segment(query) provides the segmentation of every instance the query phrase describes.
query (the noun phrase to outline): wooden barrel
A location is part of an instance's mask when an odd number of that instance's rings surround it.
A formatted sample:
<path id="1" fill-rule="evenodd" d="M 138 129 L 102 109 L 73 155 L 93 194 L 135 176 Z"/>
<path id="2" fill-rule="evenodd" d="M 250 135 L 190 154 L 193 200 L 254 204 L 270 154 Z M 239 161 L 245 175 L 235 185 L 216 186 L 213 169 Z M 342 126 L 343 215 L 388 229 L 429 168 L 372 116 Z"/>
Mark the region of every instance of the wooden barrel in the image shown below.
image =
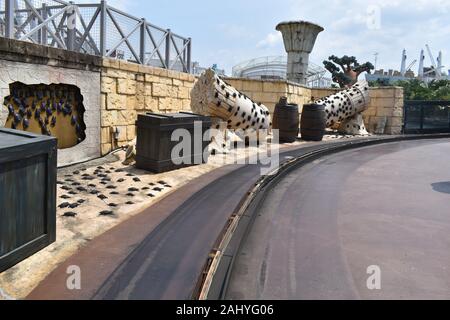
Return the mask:
<path id="1" fill-rule="evenodd" d="M 290 143 L 296 141 L 299 131 L 299 109 L 297 104 L 291 104 L 287 103 L 287 98 L 282 97 L 277 105 L 275 106 L 273 122 L 273 129 L 279 129 L 279 138 L 280 142 L 285 142 Z"/>
<path id="2" fill-rule="evenodd" d="M 300 126 L 301 134 L 302 139 L 308 141 L 321 141 L 324 135 L 326 126 L 326 121 L 325 106 L 317 104 L 307 104 L 303 106 L 301 118 L 301 122 Z"/>

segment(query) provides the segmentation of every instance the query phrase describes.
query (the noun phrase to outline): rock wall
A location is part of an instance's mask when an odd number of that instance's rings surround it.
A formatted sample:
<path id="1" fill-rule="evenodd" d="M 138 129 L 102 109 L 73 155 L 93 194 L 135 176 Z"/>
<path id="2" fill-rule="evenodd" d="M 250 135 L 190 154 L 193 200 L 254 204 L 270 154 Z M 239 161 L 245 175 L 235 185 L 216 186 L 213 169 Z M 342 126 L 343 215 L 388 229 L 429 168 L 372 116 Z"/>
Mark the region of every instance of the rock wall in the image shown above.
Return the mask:
<path id="1" fill-rule="evenodd" d="M 184 111 L 190 111 L 190 92 L 194 85 L 195 79 L 193 75 L 170 70 L 140 65 L 112 59 L 103 59 L 101 78 L 101 151 L 103 155 L 120 146 L 125 145 L 135 138 L 136 132 L 135 122 L 138 114 L 149 112 L 164 113 Z M 118 139 L 114 139 L 115 130 L 119 130 Z"/>
<path id="2" fill-rule="evenodd" d="M 238 90 L 244 93 L 249 97 L 256 102 L 260 102 L 268 107 L 270 113 L 273 115 L 274 109 L 281 96 L 287 96 L 289 102 L 298 104 L 299 106 L 300 114 L 303 105 L 311 101 L 311 89 L 305 86 L 285 81 L 261 80 L 255 80 L 239 78 L 225 78 L 224 80 Z"/>

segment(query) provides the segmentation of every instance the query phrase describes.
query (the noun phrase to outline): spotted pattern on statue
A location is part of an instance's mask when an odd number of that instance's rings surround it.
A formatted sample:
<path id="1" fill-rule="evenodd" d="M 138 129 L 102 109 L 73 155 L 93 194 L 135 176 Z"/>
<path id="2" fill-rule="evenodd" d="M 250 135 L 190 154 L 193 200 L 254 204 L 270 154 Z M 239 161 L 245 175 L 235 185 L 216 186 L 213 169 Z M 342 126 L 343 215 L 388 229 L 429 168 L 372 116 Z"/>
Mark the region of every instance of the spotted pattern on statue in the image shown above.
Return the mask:
<path id="1" fill-rule="evenodd" d="M 256 130 L 267 129 L 271 126 L 270 117 L 270 113 L 268 109 L 260 103 L 253 102 L 248 96 L 241 92 L 236 90 L 236 89 L 216 76 L 216 80 L 219 85 L 219 89 L 216 93 L 218 108 L 225 108 L 229 114 L 229 118 L 227 120 L 228 126 L 227 124 L 228 129 L 240 129 L 247 130 L 252 129 Z M 226 100 L 223 101 L 223 96 Z"/>
<path id="2" fill-rule="evenodd" d="M 326 118 L 327 122 L 327 127 L 330 127 L 336 124 L 353 117 L 364 110 L 368 107 L 369 96 L 368 92 L 369 88 L 366 81 L 360 81 L 350 88 L 316 101 L 314 103 L 325 105 Z M 362 129 L 360 124 L 360 129 Z"/>

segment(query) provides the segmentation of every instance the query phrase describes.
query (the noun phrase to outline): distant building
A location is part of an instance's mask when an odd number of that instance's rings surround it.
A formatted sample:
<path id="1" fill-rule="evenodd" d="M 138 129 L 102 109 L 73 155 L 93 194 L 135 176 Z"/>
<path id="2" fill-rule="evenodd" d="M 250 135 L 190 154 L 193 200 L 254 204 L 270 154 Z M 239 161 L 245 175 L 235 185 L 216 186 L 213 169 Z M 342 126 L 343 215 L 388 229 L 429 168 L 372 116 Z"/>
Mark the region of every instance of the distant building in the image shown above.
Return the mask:
<path id="1" fill-rule="evenodd" d="M 266 57 L 262 57 L 245 61 L 233 67 L 233 77 L 266 80 L 285 80 L 287 77 L 287 56 L 268 56 Z M 311 62 L 310 62 L 308 67 L 307 84 L 310 87 L 331 87 L 331 79 L 327 77 L 327 70 Z"/>
<path id="2" fill-rule="evenodd" d="M 407 59 L 406 50 L 403 50 L 402 57 L 401 69 L 400 71 L 389 69 L 387 72 L 382 69 L 377 70 L 372 74 L 366 74 L 366 81 L 379 81 L 386 82 L 391 84 L 403 80 L 419 79 L 425 82 L 429 82 L 433 80 L 450 80 L 450 69 L 447 76 L 444 71 L 442 52 L 440 52 L 436 61 L 428 45 L 426 45 L 431 65 L 430 67 L 424 67 L 425 59 L 424 50 L 421 50 L 419 60 L 417 60 L 413 60 L 407 67 Z M 419 67 L 417 77 L 411 69 L 418 61 L 419 61 Z"/>
<path id="3" fill-rule="evenodd" d="M 220 76 L 225 76 L 225 70 L 221 69 L 218 68 L 216 64 L 215 64 L 211 67 L 204 67 L 200 66 L 199 62 L 194 62 L 193 61 L 191 71 L 192 69 L 192 74 L 196 75 L 200 75 L 205 71 L 210 68 L 211 68 Z"/>

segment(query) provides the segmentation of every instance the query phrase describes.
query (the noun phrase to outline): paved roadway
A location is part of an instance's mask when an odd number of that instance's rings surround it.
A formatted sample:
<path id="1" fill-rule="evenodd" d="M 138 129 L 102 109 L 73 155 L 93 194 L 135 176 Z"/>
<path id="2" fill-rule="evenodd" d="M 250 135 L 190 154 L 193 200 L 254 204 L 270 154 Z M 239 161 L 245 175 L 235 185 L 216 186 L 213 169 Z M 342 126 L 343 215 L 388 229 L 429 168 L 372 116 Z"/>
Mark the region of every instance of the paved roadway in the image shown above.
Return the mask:
<path id="1" fill-rule="evenodd" d="M 367 147 L 343 152 L 320 159 L 290 173 L 268 195 L 238 256 L 227 293 L 227 299 L 450 299 L 450 142 L 446 140 L 424 140 L 393 143 Z M 381 271 L 381 290 L 368 290 L 367 285 L 367 267 L 374 265 L 379 266 Z"/>

